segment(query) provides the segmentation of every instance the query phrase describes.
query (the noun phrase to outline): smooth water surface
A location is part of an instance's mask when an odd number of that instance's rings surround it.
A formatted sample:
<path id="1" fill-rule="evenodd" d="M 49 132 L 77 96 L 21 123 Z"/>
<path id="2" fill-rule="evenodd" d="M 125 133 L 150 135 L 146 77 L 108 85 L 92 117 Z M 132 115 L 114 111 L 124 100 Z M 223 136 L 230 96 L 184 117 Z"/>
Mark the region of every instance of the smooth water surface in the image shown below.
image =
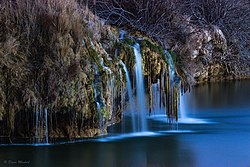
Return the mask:
<path id="1" fill-rule="evenodd" d="M 91 166 L 104 167 L 143 167 L 147 166 L 152 167 L 250 167 L 250 81 L 243 81 L 241 82 L 236 82 L 218 83 L 196 87 L 190 93 L 186 93 L 182 100 L 183 102 L 182 109 L 185 109 L 186 117 L 177 124 L 171 126 L 167 124 L 167 120 L 163 110 L 162 114 L 153 115 L 149 117 L 147 122 L 149 131 L 141 133 L 132 133 L 131 119 L 126 117 L 126 129 L 127 133 L 121 134 L 121 123 L 109 128 L 109 135 L 101 138 L 86 140 L 82 142 L 38 147 L 30 146 L 0 146 L 0 166 L 22 166 L 27 167 L 31 166 L 44 167 L 55 167 L 59 166 L 74 167 L 87 167 Z"/>

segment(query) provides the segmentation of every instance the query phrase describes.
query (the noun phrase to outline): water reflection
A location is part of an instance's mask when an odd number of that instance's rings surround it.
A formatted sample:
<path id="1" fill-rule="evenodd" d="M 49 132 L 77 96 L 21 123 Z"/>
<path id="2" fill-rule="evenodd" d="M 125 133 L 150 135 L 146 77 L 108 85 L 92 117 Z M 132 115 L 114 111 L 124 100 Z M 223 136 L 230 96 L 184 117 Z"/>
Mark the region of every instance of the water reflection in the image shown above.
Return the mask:
<path id="1" fill-rule="evenodd" d="M 215 83 L 202 85 L 198 86 L 193 89 L 192 89 L 191 93 L 187 93 L 185 96 L 187 97 L 184 99 L 188 102 L 185 103 L 191 104 L 187 107 L 194 108 L 224 108 L 235 107 L 233 108 L 242 107 L 249 107 L 250 101 L 250 85 L 249 81 L 237 81 L 235 82 L 229 82 Z"/>
<path id="2" fill-rule="evenodd" d="M 86 141 L 79 143 L 46 146 L 42 147 L 22 146 L 8 146 L 6 147 L 0 146 L 0 166 L 13 166 L 13 164 L 6 164 L 9 160 L 14 161 L 20 160 L 29 162 L 28 167 L 53 167 L 57 166 L 68 167 L 128 167 L 200 167 L 223 166 L 231 167 L 238 166 L 250 166 L 250 81 L 227 83 L 220 83 L 195 87 L 189 94 L 185 94 L 183 109 L 186 109 L 187 118 L 192 119 L 195 123 L 180 123 L 175 125 L 175 130 L 167 124 L 163 113 L 156 113 L 159 115 L 154 115 L 147 121 L 150 132 L 139 134 L 132 133 L 131 119 L 127 118 L 124 124 L 118 124 L 109 128 L 109 136 Z M 124 128 L 124 132 L 128 132 L 128 134 L 121 134 L 121 128 Z M 204 121 L 197 124 L 197 120 Z"/>
<path id="3" fill-rule="evenodd" d="M 175 136 L 170 137 L 156 138 L 143 138 L 124 140 L 118 142 L 102 143 L 98 143 L 92 142 L 46 147 L 3 147 L 0 152 L 1 154 L 1 162 L 6 159 L 19 160 L 30 160 L 30 166 L 44 167 L 45 166 L 69 166 L 73 167 L 78 166 L 95 167 L 125 167 L 129 166 L 133 167 L 158 166 L 165 167 L 170 166 L 190 167 L 195 166 L 194 159 L 190 150 L 187 146 L 182 145 Z"/>

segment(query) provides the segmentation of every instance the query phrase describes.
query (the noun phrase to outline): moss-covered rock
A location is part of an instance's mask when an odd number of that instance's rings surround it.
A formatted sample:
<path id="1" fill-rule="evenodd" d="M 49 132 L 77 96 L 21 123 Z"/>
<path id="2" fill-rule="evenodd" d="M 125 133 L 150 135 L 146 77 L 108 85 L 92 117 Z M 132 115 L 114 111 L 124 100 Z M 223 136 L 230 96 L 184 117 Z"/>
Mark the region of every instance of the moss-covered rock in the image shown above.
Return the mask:
<path id="1" fill-rule="evenodd" d="M 118 40 L 118 36 L 113 28 L 107 25 L 101 20 L 88 11 L 79 7 L 74 1 L 69 4 L 57 3 L 54 5 L 45 4 L 41 6 L 36 3 L 32 4 L 32 9 L 40 9 L 35 13 L 29 13 L 29 9 L 20 8 L 20 13 L 15 13 L 12 8 L 2 8 L 10 13 L 4 18 L 0 16 L 1 26 L 10 28 L 9 31 L 1 32 L 0 51 L 0 121 L 1 129 L 0 136 L 7 136 L 11 139 L 18 138 L 33 138 L 37 141 L 45 142 L 46 135 L 45 131 L 48 129 L 48 137 L 53 138 L 59 137 L 64 138 L 88 137 L 102 134 L 98 130 L 99 123 L 97 103 L 101 104 L 103 122 L 109 122 L 117 112 L 121 112 L 118 108 L 122 94 L 118 91 L 122 86 L 122 80 L 120 76 L 120 69 L 119 62 L 115 56 L 109 54 L 111 50 Z M 26 17 L 15 18 L 21 16 L 33 15 L 36 19 L 31 21 Z M 55 10 L 59 11 L 58 15 L 52 14 Z M 29 29 L 31 24 L 34 25 L 35 29 Z M 24 119 L 29 124 L 21 124 Z M 5 18 L 11 20 L 10 22 L 4 22 Z M 106 131 L 106 124 L 103 131 Z M 23 31 L 14 31 L 18 29 Z M 27 26 L 23 27 L 25 23 Z"/>

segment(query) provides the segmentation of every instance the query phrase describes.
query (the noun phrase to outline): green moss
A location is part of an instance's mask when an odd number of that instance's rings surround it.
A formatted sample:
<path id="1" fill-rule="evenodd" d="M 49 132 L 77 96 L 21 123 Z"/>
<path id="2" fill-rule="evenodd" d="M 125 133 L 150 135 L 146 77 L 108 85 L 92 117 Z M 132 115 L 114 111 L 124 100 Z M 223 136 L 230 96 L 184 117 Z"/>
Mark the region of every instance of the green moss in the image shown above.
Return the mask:
<path id="1" fill-rule="evenodd" d="M 106 119 L 106 121 L 109 117 L 109 113 L 107 109 L 105 108 L 107 107 L 103 107 L 101 108 L 101 112 L 103 119 Z"/>
<path id="2" fill-rule="evenodd" d="M 155 52 L 159 54 L 165 62 L 166 63 L 168 63 L 165 57 L 166 57 L 163 49 L 161 46 L 153 43 L 148 40 L 142 40 L 139 42 L 142 50 L 144 48 L 149 48 L 150 50 Z"/>
<path id="3" fill-rule="evenodd" d="M 119 68 L 123 69 L 122 70 L 122 78 L 124 81 L 126 77 L 126 73 L 125 70 L 124 70 L 122 65 L 120 64 L 119 63 Z"/>
<path id="4" fill-rule="evenodd" d="M 94 93 L 94 89 L 91 85 L 91 90 L 89 102 L 94 102 L 95 100 L 94 95 L 95 97 Z"/>
<path id="5" fill-rule="evenodd" d="M 133 71 L 133 69 L 135 62 L 135 57 L 133 49 L 127 42 L 116 42 L 116 43 L 113 48 L 113 53 L 115 53 L 116 48 L 117 50 L 117 57 L 114 56 L 113 63 L 118 63 L 120 59 L 121 60 L 127 65 L 128 71 Z M 124 68 L 122 67 L 120 66 L 120 68 Z"/>
<path id="6" fill-rule="evenodd" d="M 104 64 L 108 66 L 108 67 L 112 67 L 112 65 L 113 65 L 111 61 L 109 60 L 108 59 L 105 55 L 103 58 Z"/>
<path id="7" fill-rule="evenodd" d="M 123 40 L 123 43 L 128 45 L 133 46 L 135 44 L 135 40 L 126 36 L 125 37 Z"/>
<path id="8" fill-rule="evenodd" d="M 169 52 L 171 56 L 174 63 L 175 64 L 177 64 L 177 57 L 176 53 L 170 50 L 167 52 Z"/>

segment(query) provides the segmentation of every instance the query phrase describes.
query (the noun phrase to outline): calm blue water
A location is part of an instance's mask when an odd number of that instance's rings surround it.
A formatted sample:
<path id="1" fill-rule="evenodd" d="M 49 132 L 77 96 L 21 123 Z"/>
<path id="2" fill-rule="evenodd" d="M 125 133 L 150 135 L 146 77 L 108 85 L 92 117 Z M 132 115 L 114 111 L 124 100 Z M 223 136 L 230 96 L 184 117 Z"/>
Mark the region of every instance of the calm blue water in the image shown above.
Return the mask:
<path id="1" fill-rule="evenodd" d="M 36 147 L 32 146 L 0 146 L 0 167 L 5 166 L 21 166 L 28 167 L 32 166 L 45 167 L 54 167 L 58 166 L 75 167 L 97 167 L 147 167 L 145 166 L 153 167 L 250 167 L 250 81 L 244 81 L 242 82 L 232 82 L 207 85 L 196 87 L 189 93 L 185 94 L 184 99 L 184 105 L 181 107 L 185 109 L 187 118 L 181 119 L 178 124 L 171 126 L 167 124 L 166 117 L 159 111 L 148 119 L 148 123 L 149 131 L 141 133 L 129 133 L 133 130 L 130 124 L 130 118 L 126 118 L 126 122 L 125 127 L 128 133 L 124 134 L 120 134 L 122 127 L 122 123 L 109 128 L 109 136 L 76 143 Z"/>

